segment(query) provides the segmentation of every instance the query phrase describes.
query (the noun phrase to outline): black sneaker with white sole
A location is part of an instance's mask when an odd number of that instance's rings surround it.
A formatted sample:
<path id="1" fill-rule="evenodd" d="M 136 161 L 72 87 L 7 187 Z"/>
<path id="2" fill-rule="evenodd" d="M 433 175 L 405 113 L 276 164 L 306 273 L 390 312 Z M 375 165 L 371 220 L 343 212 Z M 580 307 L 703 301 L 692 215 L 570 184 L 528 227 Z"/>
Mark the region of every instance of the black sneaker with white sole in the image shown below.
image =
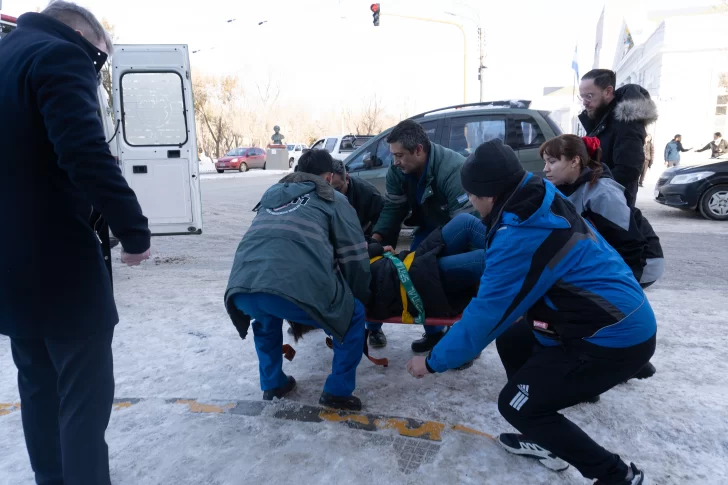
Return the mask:
<path id="1" fill-rule="evenodd" d="M 628 476 L 631 474 L 631 478 L 624 477 L 626 478 L 624 480 L 614 485 L 642 485 L 644 482 L 644 473 L 641 471 L 632 463 L 630 466 L 630 472 Z M 602 481 L 598 480 L 593 485 L 604 485 Z"/>
<path id="2" fill-rule="evenodd" d="M 509 433 L 505 433 L 498 436 L 498 443 L 509 452 L 518 455 L 539 460 L 541 464 L 550 469 L 556 471 L 562 471 L 568 468 L 569 464 L 562 460 L 552 453 L 520 434 Z"/>

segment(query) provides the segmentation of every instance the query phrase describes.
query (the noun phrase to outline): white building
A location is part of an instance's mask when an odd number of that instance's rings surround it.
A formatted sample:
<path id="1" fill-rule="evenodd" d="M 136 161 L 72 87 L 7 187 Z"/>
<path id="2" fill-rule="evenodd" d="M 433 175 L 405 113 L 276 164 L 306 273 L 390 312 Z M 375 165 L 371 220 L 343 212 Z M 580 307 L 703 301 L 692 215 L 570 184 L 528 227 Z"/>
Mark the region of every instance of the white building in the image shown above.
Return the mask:
<path id="1" fill-rule="evenodd" d="M 618 86 L 630 83 L 640 84 L 650 92 L 659 109 L 659 120 L 649 129 L 655 141 L 657 161 L 661 160 L 661 148 L 676 134 L 682 134 L 684 147 L 701 147 L 710 141 L 714 132 L 719 131 L 726 135 L 728 128 L 728 11 L 714 6 L 695 6 L 685 9 L 668 11 L 655 9 L 653 2 L 645 1 L 626 9 L 621 1 L 618 9 L 611 1 L 607 4 L 597 27 L 594 67 L 607 68 L 616 71 Z M 607 24 L 612 29 L 618 24 L 614 19 L 622 17 L 616 31 L 607 29 Z M 604 49 L 610 47 L 614 56 Z"/>
<path id="2" fill-rule="evenodd" d="M 578 99 L 578 86 L 553 87 L 547 87 L 543 88 L 543 95 L 539 98 L 533 100 L 532 109 L 546 110 L 550 112 L 550 116 L 559 126 L 564 133 L 568 133 L 581 135 L 585 135 L 584 131 L 577 116 L 582 108 L 581 104 Z"/>

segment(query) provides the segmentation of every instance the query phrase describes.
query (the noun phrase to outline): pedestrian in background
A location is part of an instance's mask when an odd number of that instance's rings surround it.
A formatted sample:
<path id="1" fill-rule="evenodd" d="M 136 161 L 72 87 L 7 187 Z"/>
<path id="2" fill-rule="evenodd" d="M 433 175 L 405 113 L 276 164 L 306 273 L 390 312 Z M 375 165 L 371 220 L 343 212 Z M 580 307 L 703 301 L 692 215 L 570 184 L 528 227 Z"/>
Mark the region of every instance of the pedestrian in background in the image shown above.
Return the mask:
<path id="1" fill-rule="evenodd" d="M 645 161 L 644 161 L 642 173 L 640 177 L 639 183 L 639 187 L 643 187 L 643 183 L 646 176 L 647 172 L 652 166 L 654 158 L 654 144 L 652 140 L 652 136 L 648 134 L 645 139 L 644 150 Z"/>
<path id="2" fill-rule="evenodd" d="M 702 152 L 709 149 L 711 150 L 711 158 L 717 158 L 727 153 L 728 153 L 728 141 L 722 138 L 722 134 L 719 132 L 714 133 L 714 140 L 707 144 L 702 148 L 695 152 Z"/>
<path id="3" fill-rule="evenodd" d="M 114 396 L 112 338 L 118 319 L 110 273 L 90 217 L 100 213 L 123 245 L 122 261 L 132 266 L 149 257 L 150 237 L 148 222 L 109 149 L 99 115 L 98 74 L 112 51 L 112 42 L 100 23 L 89 11 L 71 3 L 55 1 L 40 13 L 28 13 L 18 18 L 18 27 L 0 42 L 0 96 L 4 113 L 0 120 L 0 144 L 3 148 L 0 205 L 6 208 L 5 237 L 0 238 L 0 333 L 10 336 L 13 359 L 17 368 L 23 427 L 30 460 L 37 484 L 110 485 L 108 450 L 105 438 Z"/>
<path id="4" fill-rule="evenodd" d="M 683 148 L 681 141 L 682 139 L 681 135 L 677 134 L 666 146 L 664 156 L 665 162 L 665 166 L 669 168 L 679 166 L 682 152 L 686 152 L 691 150 L 693 148 L 687 149 Z"/>

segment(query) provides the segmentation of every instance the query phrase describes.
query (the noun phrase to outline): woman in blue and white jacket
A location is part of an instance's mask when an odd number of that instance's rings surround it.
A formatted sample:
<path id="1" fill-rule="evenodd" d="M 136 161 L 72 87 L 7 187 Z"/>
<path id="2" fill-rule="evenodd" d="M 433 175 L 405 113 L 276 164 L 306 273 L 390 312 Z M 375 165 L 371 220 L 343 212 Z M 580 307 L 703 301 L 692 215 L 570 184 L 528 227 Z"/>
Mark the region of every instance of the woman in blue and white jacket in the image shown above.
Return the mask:
<path id="1" fill-rule="evenodd" d="M 575 206 L 580 214 L 593 225 L 602 236 L 619 254 L 632 271 L 637 280 L 643 288 L 650 286 L 664 273 L 664 258 L 659 239 L 648 222 L 638 209 L 629 206 L 622 186 L 614 180 L 608 170 L 600 163 L 601 153 L 599 138 L 583 137 L 567 134 L 550 139 L 540 147 L 540 155 L 545 162 L 544 171 L 545 175 Z M 634 377 L 639 379 L 650 378 L 656 371 L 655 366 L 648 362 Z"/>
<path id="2" fill-rule="evenodd" d="M 622 186 L 614 180 L 609 171 L 600 161 L 601 151 L 598 138 L 589 137 L 581 138 L 575 135 L 562 135 L 546 141 L 540 148 L 540 155 L 545 164 L 544 171 L 546 178 L 556 186 L 574 204 L 581 215 L 590 222 L 625 261 L 642 287 L 646 288 L 658 280 L 664 272 L 664 258 L 659 240 L 651 226 L 638 209 L 629 207 Z"/>

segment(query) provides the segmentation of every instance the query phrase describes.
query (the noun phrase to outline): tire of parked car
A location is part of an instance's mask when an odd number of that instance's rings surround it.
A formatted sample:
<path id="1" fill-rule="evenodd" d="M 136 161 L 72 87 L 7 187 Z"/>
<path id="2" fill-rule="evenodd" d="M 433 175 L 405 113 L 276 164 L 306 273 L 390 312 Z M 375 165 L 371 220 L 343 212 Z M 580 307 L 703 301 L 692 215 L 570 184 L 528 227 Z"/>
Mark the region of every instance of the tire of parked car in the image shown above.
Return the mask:
<path id="1" fill-rule="evenodd" d="M 247 164 L 243 162 L 244 163 L 240 163 L 239 168 L 239 172 L 247 172 L 248 168 Z"/>
<path id="2" fill-rule="evenodd" d="M 703 194 L 699 206 L 701 214 L 706 218 L 721 221 L 728 221 L 728 185 L 717 185 L 709 189 Z"/>
<path id="3" fill-rule="evenodd" d="M 266 166 L 267 162 L 264 162 L 262 169 L 262 170 L 266 170 Z"/>
<path id="4" fill-rule="evenodd" d="M 216 172 L 220 174 L 224 173 L 224 170 L 219 169 L 215 170 L 218 171 Z"/>
<path id="5" fill-rule="evenodd" d="M 293 167 L 294 159 L 295 158 L 290 158 L 289 161 L 289 168 L 292 168 Z"/>

